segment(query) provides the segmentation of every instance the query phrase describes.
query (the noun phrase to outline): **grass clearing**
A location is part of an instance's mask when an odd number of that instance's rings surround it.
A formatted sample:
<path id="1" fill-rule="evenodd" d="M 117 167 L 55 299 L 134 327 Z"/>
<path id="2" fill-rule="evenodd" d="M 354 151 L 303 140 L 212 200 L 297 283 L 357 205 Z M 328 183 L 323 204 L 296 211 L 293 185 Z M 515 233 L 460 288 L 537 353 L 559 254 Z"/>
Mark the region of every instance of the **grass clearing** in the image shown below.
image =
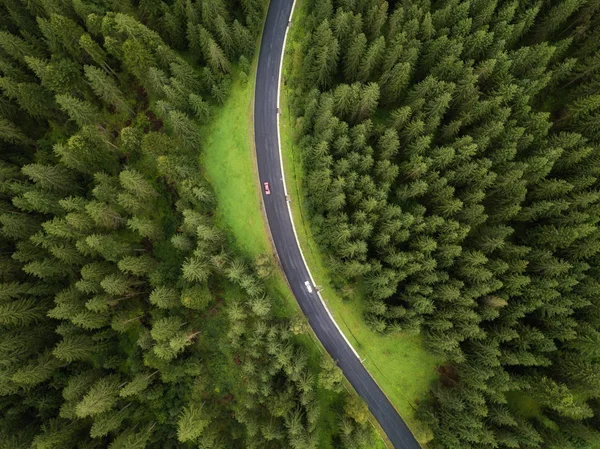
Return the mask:
<path id="1" fill-rule="evenodd" d="M 201 164 L 216 193 L 218 206 L 216 220 L 222 225 L 226 227 L 235 238 L 235 245 L 245 253 L 253 258 L 267 250 L 268 242 L 261 213 L 261 203 L 257 188 L 258 179 L 255 172 L 251 144 L 252 131 L 249 116 L 252 112 L 253 78 L 244 85 L 239 76 L 235 76 L 229 96 L 224 105 L 216 110 L 209 125 L 202 130 L 204 137 Z"/>

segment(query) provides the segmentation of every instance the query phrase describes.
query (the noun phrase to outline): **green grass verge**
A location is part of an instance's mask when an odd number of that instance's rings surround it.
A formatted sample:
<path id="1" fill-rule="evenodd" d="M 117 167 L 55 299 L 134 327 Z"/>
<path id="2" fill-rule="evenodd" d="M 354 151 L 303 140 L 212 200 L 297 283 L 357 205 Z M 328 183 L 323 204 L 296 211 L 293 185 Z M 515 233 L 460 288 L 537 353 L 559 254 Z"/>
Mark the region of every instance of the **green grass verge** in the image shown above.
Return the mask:
<path id="1" fill-rule="evenodd" d="M 231 92 L 224 105 L 215 109 L 211 122 L 202 129 L 203 145 L 200 158 L 205 175 L 213 187 L 217 198 L 216 223 L 227 232 L 232 244 L 241 254 L 250 259 L 262 254 L 270 254 L 275 260 L 269 236 L 262 213 L 261 192 L 256 171 L 253 140 L 252 116 L 254 76 L 246 83 L 242 83 L 239 76 L 234 76 Z M 320 388 L 317 393 L 321 406 L 320 432 L 321 440 L 320 449 L 331 449 L 331 435 L 337 433 L 338 419 L 337 414 L 340 410 L 339 395 Z M 284 278 L 280 271 L 266 281 L 269 292 L 275 297 L 281 299 L 274 306 L 279 316 L 291 316 L 302 313 Z M 322 348 L 311 334 L 298 338 L 309 352 L 310 364 L 318 372 Z M 385 449 L 384 443 L 380 440 L 375 449 Z"/>
<path id="2" fill-rule="evenodd" d="M 261 201 L 256 189 L 257 180 L 251 150 L 251 122 L 248 117 L 252 112 L 252 79 L 244 85 L 239 78 L 235 77 L 229 97 L 223 106 L 215 110 L 210 125 L 201 130 L 204 136 L 201 163 L 204 170 L 215 191 L 217 198 L 217 221 L 226 227 L 235 238 L 236 247 L 253 258 L 267 250 L 268 243 L 261 214 Z"/>

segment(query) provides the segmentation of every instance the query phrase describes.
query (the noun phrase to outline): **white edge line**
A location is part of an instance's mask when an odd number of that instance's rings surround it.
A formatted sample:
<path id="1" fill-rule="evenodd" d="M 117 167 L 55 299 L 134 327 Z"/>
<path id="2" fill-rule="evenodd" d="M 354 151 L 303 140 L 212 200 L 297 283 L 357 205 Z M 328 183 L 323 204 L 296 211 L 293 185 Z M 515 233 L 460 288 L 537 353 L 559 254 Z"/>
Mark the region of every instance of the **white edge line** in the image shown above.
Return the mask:
<path id="1" fill-rule="evenodd" d="M 362 365 L 362 361 L 359 355 L 340 328 L 334 318 L 318 290 L 307 263 L 300 245 L 294 222 L 290 203 L 288 200 L 288 195 L 283 164 L 283 159 L 281 146 L 280 129 L 280 97 L 283 61 L 285 53 L 287 37 L 295 6 L 297 0 L 294 0 L 286 28 L 280 61 L 277 96 L 277 131 L 278 147 L 280 158 L 280 164 L 285 197 L 289 216 L 292 227 L 298 248 L 309 276 L 319 298 L 324 308 L 337 329 L 358 360 Z"/>

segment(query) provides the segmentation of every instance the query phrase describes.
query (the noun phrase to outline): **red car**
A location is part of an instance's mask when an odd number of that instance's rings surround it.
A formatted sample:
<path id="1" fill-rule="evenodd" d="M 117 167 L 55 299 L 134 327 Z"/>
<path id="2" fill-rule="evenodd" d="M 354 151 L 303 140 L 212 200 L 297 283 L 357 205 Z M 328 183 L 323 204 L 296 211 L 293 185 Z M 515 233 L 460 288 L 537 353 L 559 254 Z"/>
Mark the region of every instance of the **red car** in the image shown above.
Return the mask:
<path id="1" fill-rule="evenodd" d="M 265 182 L 263 183 L 264 187 L 264 190 L 266 195 L 270 195 L 270 189 L 269 182 Z"/>

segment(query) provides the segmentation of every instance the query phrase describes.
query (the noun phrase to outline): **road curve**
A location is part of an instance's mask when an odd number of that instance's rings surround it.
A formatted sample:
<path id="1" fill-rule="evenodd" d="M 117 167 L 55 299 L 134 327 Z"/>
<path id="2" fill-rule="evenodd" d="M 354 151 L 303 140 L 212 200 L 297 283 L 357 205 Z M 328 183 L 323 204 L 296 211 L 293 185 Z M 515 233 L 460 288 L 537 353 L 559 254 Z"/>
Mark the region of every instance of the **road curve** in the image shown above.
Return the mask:
<path id="1" fill-rule="evenodd" d="M 311 327 L 325 348 L 337 362 L 346 377 L 358 393 L 362 397 L 396 449 L 415 449 L 420 447 L 410 431 L 390 402 L 361 363 L 357 354 L 338 328 L 317 292 L 301 252 L 291 220 L 291 212 L 287 203 L 285 185 L 280 154 L 278 124 L 278 92 L 285 37 L 293 6 L 293 0 L 271 0 L 263 32 L 256 75 L 254 113 L 255 146 L 264 205 L 271 233 L 280 262 L 289 284 Z M 269 182 L 271 194 L 267 195 L 262 187 L 264 182 Z M 306 280 L 311 284 L 312 293 L 305 285 Z"/>

